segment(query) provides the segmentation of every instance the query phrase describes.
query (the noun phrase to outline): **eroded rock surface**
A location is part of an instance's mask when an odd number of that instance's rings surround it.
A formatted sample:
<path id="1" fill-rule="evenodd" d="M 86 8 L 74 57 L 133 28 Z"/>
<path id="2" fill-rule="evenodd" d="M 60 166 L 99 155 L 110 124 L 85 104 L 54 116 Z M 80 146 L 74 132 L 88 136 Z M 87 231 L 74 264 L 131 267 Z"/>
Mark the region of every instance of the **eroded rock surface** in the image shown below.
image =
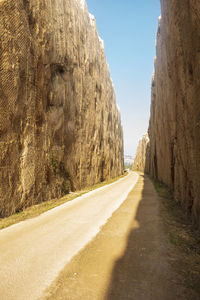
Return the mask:
<path id="1" fill-rule="evenodd" d="M 200 4 L 199 0 L 161 0 L 162 10 L 162 16 L 159 20 L 159 26 L 157 36 L 157 56 L 155 62 L 155 72 L 152 83 L 152 91 L 151 114 L 149 130 L 151 158 L 151 174 L 168 185 L 174 192 L 175 199 L 181 203 L 191 213 L 198 224 L 200 224 L 200 98 L 200 8 Z"/>
<path id="2" fill-rule="evenodd" d="M 116 104 L 115 95 L 104 51 L 103 44 L 97 33 L 94 16 L 89 15 L 85 1 L 81 0 L 15 0 L 0 0 L 0 127 L 0 216 L 6 216 L 27 206 L 52 198 L 61 196 L 69 191 L 69 184 L 74 189 L 94 184 L 107 178 L 114 177 L 122 173 L 123 169 L 123 137 L 119 111 Z"/>
<path id="3" fill-rule="evenodd" d="M 138 146 L 134 160 L 133 166 L 133 170 L 142 172 L 149 173 L 149 169 L 150 165 L 149 166 L 150 156 L 150 151 L 149 138 L 148 134 L 145 134 L 139 142 Z"/>

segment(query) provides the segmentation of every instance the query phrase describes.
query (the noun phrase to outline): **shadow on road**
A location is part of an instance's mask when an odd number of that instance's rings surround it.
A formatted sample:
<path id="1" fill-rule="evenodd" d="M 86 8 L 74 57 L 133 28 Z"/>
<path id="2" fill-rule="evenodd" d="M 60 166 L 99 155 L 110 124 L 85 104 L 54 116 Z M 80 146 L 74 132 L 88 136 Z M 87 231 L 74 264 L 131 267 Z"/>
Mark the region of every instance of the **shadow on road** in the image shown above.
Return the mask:
<path id="1" fill-rule="evenodd" d="M 169 260 L 170 245 L 163 229 L 162 221 L 160 215 L 159 199 L 150 180 L 147 176 L 140 175 L 139 183 L 136 187 L 136 189 L 141 190 L 141 184 L 143 184 L 142 198 L 137 211 L 136 217 L 131 226 L 131 231 L 128 237 L 126 249 L 122 257 L 116 261 L 112 273 L 110 284 L 105 299 L 110 300 L 122 300 L 133 299 L 138 300 L 145 299 L 159 300 L 186 299 L 179 284 L 179 280 L 172 270 Z M 135 226 L 137 222 L 139 226 Z M 137 197 L 137 191 L 135 191 L 136 195 Z"/>

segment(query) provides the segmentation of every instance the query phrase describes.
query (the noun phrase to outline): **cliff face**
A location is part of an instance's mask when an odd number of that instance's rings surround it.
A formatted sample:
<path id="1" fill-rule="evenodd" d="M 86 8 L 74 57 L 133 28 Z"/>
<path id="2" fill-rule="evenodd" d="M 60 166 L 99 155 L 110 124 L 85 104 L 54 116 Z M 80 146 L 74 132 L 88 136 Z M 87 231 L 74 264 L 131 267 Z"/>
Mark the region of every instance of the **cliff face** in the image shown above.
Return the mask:
<path id="1" fill-rule="evenodd" d="M 151 113 L 149 130 L 151 158 L 151 174 L 168 185 L 174 192 L 176 200 L 181 202 L 184 207 L 193 214 L 195 220 L 200 224 L 200 120 L 200 103 L 199 99 L 200 91 L 200 4 L 198 0 L 187 1 L 189 0 L 161 0 L 162 10 L 162 16 L 159 21 L 159 26 L 157 36 L 157 56 L 155 62 L 155 72 L 152 82 L 152 94 Z"/>
<path id="2" fill-rule="evenodd" d="M 117 176 L 123 172 L 123 138 L 119 111 L 116 104 L 115 95 L 103 47 L 103 43 L 97 33 L 94 17 L 89 15 L 85 1 L 81 0 L 58 0 L 54 1 L 38 0 L 0 0 L 0 117 L 0 216 L 6 216 L 27 206 L 52 198 L 61 196 L 69 191 L 69 186 L 75 189 L 94 184 L 107 178 Z"/>
<path id="3" fill-rule="evenodd" d="M 150 151 L 149 138 L 148 134 L 145 134 L 139 142 L 134 161 L 133 166 L 133 170 L 135 171 L 139 171 L 147 173 L 149 173 L 149 168 L 150 168 L 149 164 L 150 158 Z"/>

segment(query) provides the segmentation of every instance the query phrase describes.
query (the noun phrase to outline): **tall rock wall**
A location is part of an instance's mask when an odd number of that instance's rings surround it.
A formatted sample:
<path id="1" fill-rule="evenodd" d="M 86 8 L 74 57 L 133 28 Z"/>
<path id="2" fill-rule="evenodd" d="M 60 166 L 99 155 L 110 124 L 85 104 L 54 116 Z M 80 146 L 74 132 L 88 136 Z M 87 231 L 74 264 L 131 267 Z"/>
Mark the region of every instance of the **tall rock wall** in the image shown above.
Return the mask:
<path id="1" fill-rule="evenodd" d="M 159 20 L 159 26 L 157 36 L 157 56 L 155 62 L 155 72 L 152 82 L 152 92 L 151 113 L 149 130 L 151 158 L 151 174 L 168 185 L 174 191 L 175 199 L 181 203 L 193 216 L 196 221 L 200 226 L 200 4 L 199 0 L 161 0 L 162 12 L 162 16 Z"/>
<path id="2" fill-rule="evenodd" d="M 139 142 L 136 153 L 133 165 L 133 170 L 135 171 L 139 171 L 147 173 L 149 173 L 150 163 L 150 149 L 149 138 L 148 134 L 145 134 Z"/>
<path id="3" fill-rule="evenodd" d="M 94 17 L 89 14 L 84 0 L 0 0 L 0 168 L 0 217 L 6 216 L 27 206 L 52 198 L 61 196 L 69 191 L 69 184 L 73 190 L 94 184 L 107 178 L 114 177 L 122 173 L 123 169 L 123 137 L 119 111 L 116 104 L 115 95 L 104 51 L 103 44 L 97 33 Z"/>

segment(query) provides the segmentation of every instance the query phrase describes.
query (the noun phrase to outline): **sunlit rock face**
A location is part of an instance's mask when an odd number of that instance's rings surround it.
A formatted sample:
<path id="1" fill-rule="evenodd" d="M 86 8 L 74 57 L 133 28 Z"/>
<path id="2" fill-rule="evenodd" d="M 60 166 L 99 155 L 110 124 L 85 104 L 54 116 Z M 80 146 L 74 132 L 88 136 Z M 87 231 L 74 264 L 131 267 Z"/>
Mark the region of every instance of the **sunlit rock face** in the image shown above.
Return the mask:
<path id="1" fill-rule="evenodd" d="M 159 20 L 159 26 L 157 36 L 157 56 L 155 62 L 155 74 L 152 81 L 152 91 L 151 114 L 149 130 L 151 158 L 151 174 L 168 185 L 174 192 L 175 199 L 180 202 L 192 214 L 195 221 L 200 224 L 200 97 L 200 9 L 200 4 L 199 0 L 161 0 L 162 10 L 162 16 Z"/>
<path id="2" fill-rule="evenodd" d="M 116 103 L 114 90 L 105 56 L 102 40 L 98 36 L 94 17 L 89 15 L 85 1 L 79 0 L 0 0 L 0 117 L 0 216 L 6 216 L 27 206 L 49 199 L 61 196 L 68 192 L 70 188 L 75 189 L 94 184 L 108 178 L 117 176 L 123 172 L 123 137 L 119 110 Z"/>
<path id="3" fill-rule="evenodd" d="M 150 155 L 149 151 L 150 151 L 149 139 L 148 134 L 145 134 L 139 142 L 137 149 L 136 154 L 133 165 L 133 170 L 135 171 L 139 171 L 147 173 L 149 173 L 149 163 Z"/>

